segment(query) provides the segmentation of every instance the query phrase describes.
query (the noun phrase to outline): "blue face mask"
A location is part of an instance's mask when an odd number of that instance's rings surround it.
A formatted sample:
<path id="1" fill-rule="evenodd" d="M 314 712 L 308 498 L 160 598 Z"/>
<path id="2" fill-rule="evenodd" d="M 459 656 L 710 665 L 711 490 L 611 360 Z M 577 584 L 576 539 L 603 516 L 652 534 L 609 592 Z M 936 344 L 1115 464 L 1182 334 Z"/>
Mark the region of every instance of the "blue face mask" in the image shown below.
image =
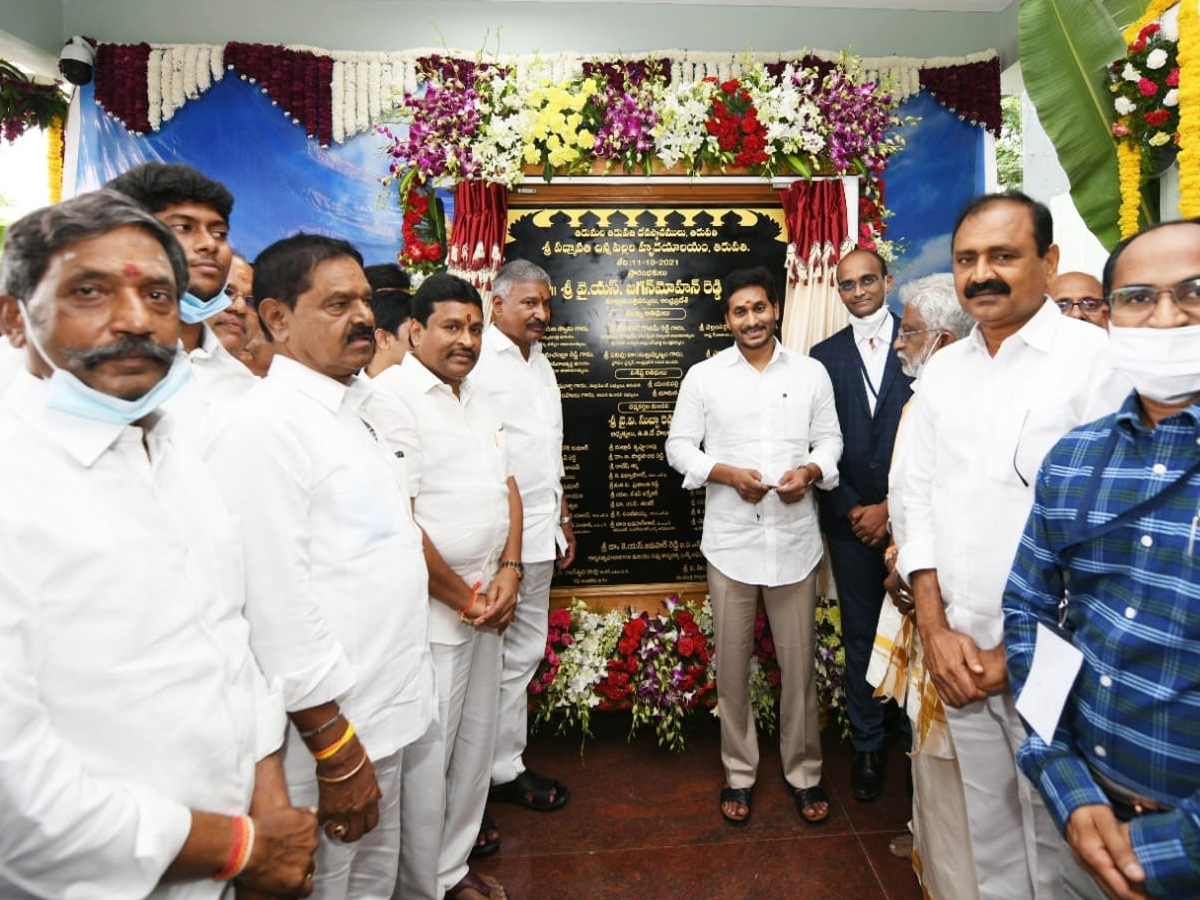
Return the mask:
<path id="1" fill-rule="evenodd" d="M 53 371 L 49 379 L 49 391 L 46 404 L 49 409 L 106 423 L 123 426 L 136 422 L 153 412 L 186 385 L 191 376 L 190 364 L 185 353 L 177 352 L 167 373 L 150 391 L 135 400 L 128 400 L 104 393 L 87 385 L 71 373 L 56 366 L 43 349 L 33 330 L 25 304 L 21 300 L 20 305 L 26 324 L 25 334 L 36 351 Z"/>
<path id="2" fill-rule="evenodd" d="M 189 291 L 182 295 L 179 302 L 180 316 L 181 321 L 186 324 L 198 324 L 228 308 L 232 304 L 232 299 L 226 292 L 228 281 L 214 297 L 207 301 L 202 300 Z"/>

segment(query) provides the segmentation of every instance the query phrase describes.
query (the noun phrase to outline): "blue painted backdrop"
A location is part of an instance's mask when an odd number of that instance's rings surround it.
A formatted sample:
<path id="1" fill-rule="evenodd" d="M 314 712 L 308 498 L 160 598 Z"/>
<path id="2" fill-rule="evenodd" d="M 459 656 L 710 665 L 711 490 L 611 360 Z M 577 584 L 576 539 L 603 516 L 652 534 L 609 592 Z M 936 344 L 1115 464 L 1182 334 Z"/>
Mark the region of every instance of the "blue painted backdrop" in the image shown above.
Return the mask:
<path id="1" fill-rule="evenodd" d="M 267 244 L 301 229 L 345 237 L 359 248 L 368 264 L 394 260 L 399 247 L 401 219 L 393 191 L 384 191 L 379 179 L 386 174 L 385 140 L 377 134 L 360 135 L 339 146 L 323 149 L 283 115 L 256 87 L 229 74 L 198 100 L 187 103 L 159 133 L 136 138 L 95 106 L 91 85 L 82 89 L 82 122 L 77 179 L 78 191 L 94 188 L 133 165 L 148 160 L 188 162 L 225 184 L 236 196 L 231 239 L 238 250 L 251 259 Z M 904 128 L 908 146 L 893 159 L 886 174 L 888 204 L 896 213 L 889 224 L 889 237 L 901 240 L 906 250 L 894 265 L 897 283 L 949 268 L 949 234 L 957 211 L 968 198 L 983 189 L 983 130 L 962 121 L 923 92 L 900 107 L 901 115 L 921 117 L 918 124 Z"/>

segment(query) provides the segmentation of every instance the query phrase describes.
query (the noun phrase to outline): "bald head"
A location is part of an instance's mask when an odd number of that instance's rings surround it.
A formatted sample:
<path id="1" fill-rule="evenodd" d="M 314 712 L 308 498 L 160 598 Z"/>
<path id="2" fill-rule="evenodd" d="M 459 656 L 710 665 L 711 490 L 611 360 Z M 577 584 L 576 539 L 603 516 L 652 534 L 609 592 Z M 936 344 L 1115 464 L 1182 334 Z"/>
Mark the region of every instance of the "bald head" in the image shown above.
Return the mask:
<path id="1" fill-rule="evenodd" d="M 1049 281 L 1048 288 L 1049 294 L 1065 315 L 1083 320 L 1107 329 L 1109 314 L 1108 307 L 1103 298 L 1103 289 L 1098 279 L 1084 272 L 1074 271 L 1058 274 Z"/>

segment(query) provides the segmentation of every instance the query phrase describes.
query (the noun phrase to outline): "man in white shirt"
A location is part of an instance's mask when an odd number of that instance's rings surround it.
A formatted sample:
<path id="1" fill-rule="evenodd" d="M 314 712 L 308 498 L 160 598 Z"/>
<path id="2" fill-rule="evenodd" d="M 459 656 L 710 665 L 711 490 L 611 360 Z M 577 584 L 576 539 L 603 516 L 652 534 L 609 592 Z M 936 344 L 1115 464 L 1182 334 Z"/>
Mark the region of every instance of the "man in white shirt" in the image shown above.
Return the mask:
<path id="1" fill-rule="evenodd" d="M 1033 497 L 1032 485 L 1044 454 L 1065 432 L 1084 421 L 1095 385 L 1091 366 L 1108 342 L 1104 331 L 1062 315 L 1046 294 L 1047 279 L 1055 273 L 1058 257 L 1049 209 L 1017 192 L 977 197 L 961 211 L 953 236 L 953 270 L 960 303 L 979 322 L 967 338 L 941 350 L 926 364 L 912 414 L 908 417 L 903 495 L 906 541 L 900 548 L 897 568 L 912 587 L 925 662 L 945 706 L 962 774 L 976 871 L 982 900 L 1044 900 L 1061 896 L 1058 837 L 1048 813 L 1030 783 L 1019 774 L 1013 755 L 1026 736 L 1008 687 L 1001 606 L 1005 584 Z"/>
<path id="2" fill-rule="evenodd" d="M 285 720 L 278 692 L 269 689 L 250 652 L 238 552 L 241 539 L 200 459 L 173 438 L 170 418 L 158 409 L 187 373 L 178 349 L 178 293 L 186 282 L 186 258 L 166 227 L 118 194 L 101 191 L 34 212 L 8 229 L 0 275 L 0 319 L 28 367 L 16 374 L 0 405 L 0 463 L 10 475 L 0 507 L 0 730 L 6 737 L 0 764 L 0 894 L 8 900 L 54 897 L 219 898 L 234 877 L 240 890 L 276 895 L 309 894 L 317 823 L 312 811 L 290 807 L 278 756 Z"/>
<path id="3" fill-rule="evenodd" d="M 810 825 L 824 824 L 829 814 L 829 799 L 821 785 L 821 759 L 814 665 L 815 571 L 823 553 L 811 484 L 827 489 L 835 487 L 842 444 L 830 377 L 819 362 L 783 348 L 774 335 L 781 314 L 773 280 L 766 268 L 735 271 L 722 280 L 722 302 L 735 345 L 690 368 L 681 385 L 665 449 L 669 463 L 684 476 L 684 488 L 706 487 L 706 506 L 701 547 L 707 561 L 717 651 L 717 690 L 726 786 L 721 792 L 720 813 L 733 825 L 745 824 L 750 815 L 751 791 L 757 777 L 758 753 L 754 719 L 748 697 L 747 676 L 757 602 L 760 594 L 769 618 L 781 670 L 781 753 L 785 779 L 793 789 L 801 820 Z"/>
<path id="4" fill-rule="evenodd" d="M 233 299 L 225 293 L 234 253 L 228 239 L 234 198 L 224 186 L 187 165 L 150 162 L 141 164 L 109 181 L 106 187 L 127 195 L 169 227 L 186 251 L 190 283 L 180 302 L 181 338 L 191 366 L 194 381 L 174 398 L 168 409 L 181 418 L 191 437 L 201 449 L 210 432 L 217 427 L 227 407 L 253 386 L 256 380 L 252 373 L 223 346 L 208 322 L 231 305 Z"/>
<path id="5" fill-rule="evenodd" d="M 266 378 L 258 380 L 212 443 L 206 456 L 229 506 L 245 524 L 246 606 L 254 650 L 266 674 L 281 680 L 291 723 L 283 751 L 290 796 L 297 802 L 318 806 L 325 827 L 317 855 L 316 895 L 323 898 L 390 898 L 401 844 L 400 770 L 404 748 L 423 734 L 434 714 L 435 690 L 427 646 L 427 573 L 406 490 L 405 465 L 384 447 L 363 409 L 370 385 L 355 374 L 370 359 L 374 346 L 369 287 L 356 249 L 342 240 L 300 233 L 270 246 L 255 261 L 254 292 L 262 322 L 278 350 Z"/>
<path id="6" fill-rule="evenodd" d="M 523 513 L 522 561 L 524 568 L 515 618 L 502 637 L 503 664 L 495 751 L 493 755 L 490 799 L 518 803 L 539 811 L 558 810 L 568 801 L 569 788 L 557 781 L 527 769 L 522 758 L 527 738 L 528 684 L 545 653 L 550 587 L 556 559 L 563 569 L 574 560 L 575 543 L 570 514 L 562 489 L 562 453 L 563 427 L 561 397 L 553 369 L 543 353 L 540 341 L 552 318 L 550 278 L 539 266 L 524 260 L 512 260 L 501 269 L 493 283 L 492 324 L 484 333 L 479 361 L 471 379 L 492 394 L 502 415 L 513 472 L 520 490 Z"/>
<path id="7" fill-rule="evenodd" d="M 521 575 L 522 512 L 519 492 L 509 466 L 506 431 L 493 398 L 470 378 L 479 354 L 482 331 L 482 302 L 477 291 L 464 280 L 440 272 L 426 279 L 412 298 L 411 353 L 374 379 L 371 412 L 391 450 L 406 460 L 415 518 L 424 532 L 430 596 L 430 645 L 437 674 L 439 721 L 404 757 L 404 821 L 421 822 L 421 841 L 405 842 L 394 900 L 504 899 L 506 893 L 495 879 L 472 872 L 466 863 L 478 836 L 490 779 L 501 671 L 499 633 L 513 621 Z"/>

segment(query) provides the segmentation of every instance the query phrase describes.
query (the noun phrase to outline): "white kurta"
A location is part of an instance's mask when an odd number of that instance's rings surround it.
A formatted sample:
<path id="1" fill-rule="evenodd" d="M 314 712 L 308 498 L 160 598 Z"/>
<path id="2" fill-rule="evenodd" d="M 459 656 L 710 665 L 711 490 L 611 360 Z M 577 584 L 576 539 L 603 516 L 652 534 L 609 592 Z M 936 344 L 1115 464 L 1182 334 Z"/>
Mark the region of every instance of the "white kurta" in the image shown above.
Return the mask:
<path id="1" fill-rule="evenodd" d="M 206 323 L 202 328 L 200 345 L 188 354 L 192 377 L 188 384 L 163 406 L 174 416 L 184 437 L 193 442 L 198 451 L 203 453 L 208 442 L 220 427 L 230 408 L 260 380 L 247 367 L 228 352 L 210 327 Z"/>
<path id="2" fill-rule="evenodd" d="M 190 830 L 190 809 L 244 815 L 252 795 L 255 761 L 278 748 L 285 727 L 280 696 L 270 693 L 249 649 L 249 626 L 243 617 L 242 535 L 221 504 L 211 477 L 189 447 L 173 441 L 168 416 L 149 430 L 105 424 L 45 409 L 47 382 L 20 372 L 6 394 L 0 414 L 0 464 L 8 474 L 0 504 L 0 734 L 0 895 L 10 900 L 32 897 L 110 898 L 217 898 L 227 886 L 206 879 L 154 889 L 161 875 L 177 854 Z"/>
<path id="3" fill-rule="evenodd" d="M 758 470 L 767 484 L 775 485 L 784 472 L 812 462 L 824 473 L 815 486 L 828 490 L 837 485 L 842 442 L 831 381 L 825 367 L 808 357 L 777 345 L 773 357 L 761 373 L 753 368 L 735 345 L 690 368 L 681 385 L 665 449 L 669 465 L 684 475 L 683 488 L 694 489 L 707 485 L 701 549 L 706 559 L 731 578 L 746 584 L 773 586 L 800 582 L 818 565 L 823 552 L 813 492 L 809 491 L 799 503 L 784 504 L 773 490 L 757 504 L 745 503 L 732 486 L 707 482 L 712 468 L 719 463 Z"/>
<path id="4" fill-rule="evenodd" d="M 212 442 L 207 458 L 230 509 L 242 518 L 246 532 L 246 614 L 253 627 L 252 644 L 266 674 L 281 679 L 288 710 L 301 710 L 337 700 L 373 760 L 386 757 L 423 734 L 435 709 L 432 666 L 427 647 L 427 575 L 419 533 L 411 517 L 403 461 L 392 457 L 360 416 L 370 383 L 356 377 L 349 387 L 278 354 L 265 378 L 256 383 Z M 293 727 L 289 729 L 284 762 L 289 782 L 311 780 L 315 762 Z"/>

